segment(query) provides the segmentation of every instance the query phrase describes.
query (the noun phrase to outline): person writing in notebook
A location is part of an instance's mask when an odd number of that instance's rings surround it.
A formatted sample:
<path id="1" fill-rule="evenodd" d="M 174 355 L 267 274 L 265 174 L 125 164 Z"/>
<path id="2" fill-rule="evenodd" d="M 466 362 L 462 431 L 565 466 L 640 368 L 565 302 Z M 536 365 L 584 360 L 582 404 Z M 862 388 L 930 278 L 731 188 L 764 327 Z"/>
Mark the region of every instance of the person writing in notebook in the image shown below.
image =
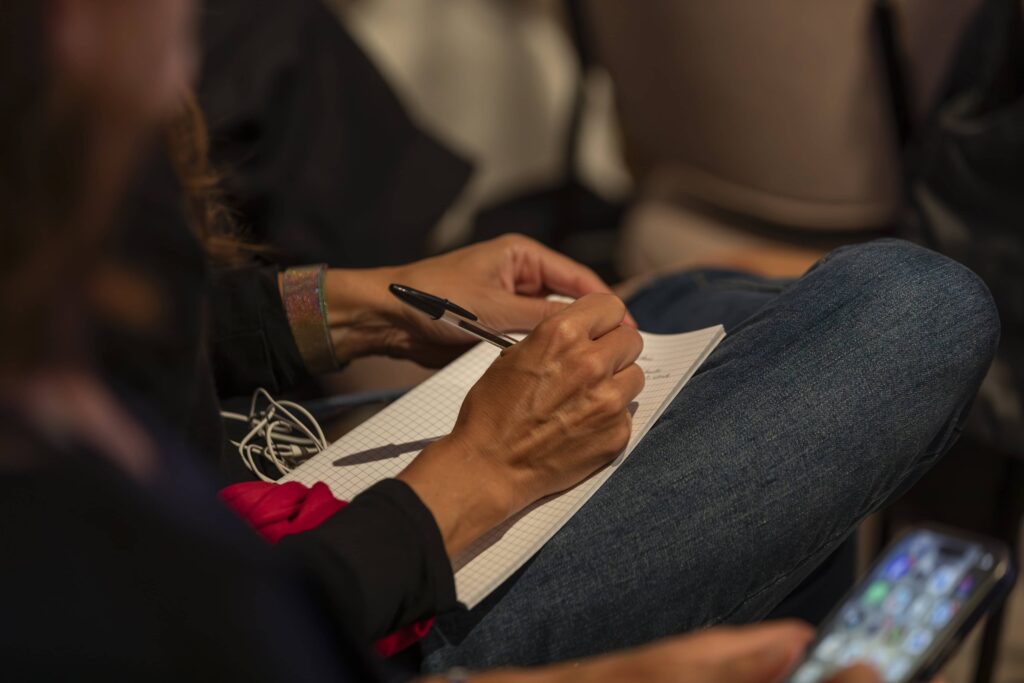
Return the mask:
<path id="1" fill-rule="evenodd" d="M 443 616 L 422 642 L 427 670 L 543 662 L 602 652 L 716 622 L 753 594 L 732 619 L 755 620 L 784 598 L 870 510 L 927 467 L 948 442 L 918 450 L 894 445 L 870 427 L 832 435 L 832 419 L 846 423 L 869 404 L 888 400 L 867 378 L 891 370 L 886 357 L 877 368 L 848 358 L 842 373 L 827 360 L 858 328 L 858 319 L 880 313 L 879 323 L 893 330 L 917 327 L 919 320 L 896 320 L 886 298 L 871 299 L 887 281 L 870 282 L 876 270 L 897 284 L 906 276 L 900 262 L 958 282 L 964 272 L 907 245 L 884 243 L 839 253 L 836 263 L 823 265 L 782 309 L 803 308 L 806 317 L 741 334 L 740 322 L 777 299 L 783 286 L 731 274 L 699 284 L 693 276 L 675 276 L 653 284 L 628 302 L 648 330 L 674 332 L 722 322 L 744 342 L 693 404 L 677 409 L 654 430 L 657 446 L 631 474 L 611 479 L 599 508 L 589 505 L 545 548 L 534 562 L 543 562 L 556 547 L 559 570 L 534 577 L 533 564 L 506 585 L 512 589 L 468 613 Z M 638 353 L 636 333 L 622 305 L 590 271 L 526 238 L 511 236 L 400 268 L 326 271 L 327 319 L 337 363 L 368 354 L 388 354 L 437 366 L 473 341 L 401 305 L 386 291 L 389 282 L 402 282 L 445 295 L 484 314 L 491 325 L 514 331 L 546 320 L 516 354 L 495 365 L 467 401 L 461 426 L 448 438 L 430 446 L 402 478 L 418 495 L 392 485 L 365 498 L 357 508 L 282 542 L 325 583 L 335 611 L 344 615 L 365 643 L 412 622 L 456 610 L 448 560 L 477 536 L 539 497 L 581 479 L 616 454 L 629 436 L 626 408 L 637 385 L 626 392 L 613 371 Z M 748 468 L 774 465 L 774 485 L 784 487 L 804 476 L 826 481 L 855 464 L 854 454 L 878 463 L 872 498 L 853 506 L 847 496 L 865 496 L 865 481 L 854 476 L 817 488 L 766 492 Z M 800 364 L 810 392 L 829 393 L 846 384 L 859 386 L 854 402 L 839 394 L 815 411 L 766 397 L 786 389 L 761 370 L 772 365 L 789 382 Z M 419 525 L 397 534 L 394 515 L 366 513 L 371 497 L 404 514 L 426 502 L 442 533 L 439 543 Z M 761 443 L 759 418 L 793 411 L 788 440 Z M 775 510 L 779 538 L 767 538 L 732 507 Z M 860 296 L 843 304 L 853 318 L 817 337 L 813 329 L 836 322 L 822 317 L 843 290 Z M 791 359 L 777 358 L 771 331 L 794 335 L 800 329 L 798 351 Z M 984 330 L 984 301 L 948 332 L 952 336 Z M 927 352 L 913 363 L 900 359 L 907 383 L 922 365 L 930 375 L 946 363 Z M 552 290 L 583 297 L 568 321 L 565 306 L 533 296 Z M 970 392 L 955 378 L 938 388 L 953 407 Z M 818 457 L 786 453 L 792 446 L 809 440 L 821 450 Z M 607 595 L 605 587 L 625 581 L 651 590 Z M 915 290 L 925 312 L 945 305 L 923 288 Z M 584 323 L 615 333 L 597 345 Z M 579 620 L 589 614 L 604 614 L 606 620 L 581 630 Z M 824 546 L 805 545 L 826 527 L 834 528 Z M 688 511 L 724 506 L 724 513 L 703 518 Z M 652 572 L 635 574 L 633 561 L 641 556 Z M 567 590 L 578 596 L 567 609 L 559 600 Z M 277 269 L 257 273 L 276 287 Z M 690 585 L 716 585 L 714 592 L 690 592 Z M 746 408 L 752 419 L 737 422 L 733 410 Z M 445 635 L 466 631 L 471 637 L 456 642 Z M 815 372 L 830 378 L 827 387 L 810 378 Z M 769 551 L 766 541 L 796 550 Z M 726 566 L 736 583 L 717 578 Z M 880 354 L 879 348 L 866 345 L 862 352 Z M 275 308 L 261 309 L 264 321 Z M 923 421 L 922 433 L 936 427 Z"/>
<path id="2" fill-rule="evenodd" d="M 740 424 L 696 409 L 679 409 L 659 429 L 661 444 L 645 467 L 633 466 L 612 483 L 617 493 L 583 510 L 588 523 L 569 526 L 543 552 L 541 573 L 531 567 L 507 583 L 494 599 L 465 616 L 445 615 L 409 653 L 427 671 L 459 665 L 540 663 L 599 653 L 710 624 L 756 621 L 819 574 L 842 535 L 851 533 L 866 509 L 883 504 L 941 453 L 948 441 L 927 447 L 886 442 L 888 433 L 863 416 L 884 402 L 890 385 L 873 386 L 868 371 L 849 360 L 843 370 L 814 379 L 806 369 L 830 370 L 821 360 L 786 368 L 835 400 L 803 409 L 814 394 L 778 396 L 777 386 L 761 369 L 779 364 L 773 357 L 792 323 L 780 309 L 765 310 L 769 322 L 750 332 L 740 325 L 774 300 L 784 287 L 737 273 L 698 272 L 664 278 L 626 302 L 647 329 L 672 333 L 721 322 L 749 340 L 747 375 L 741 385 L 719 369 L 702 391 L 714 404 L 752 417 Z M 381 271 L 327 271 L 328 321 L 340 348 L 297 346 L 278 288 L 277 267 L 214 271 L 214 315 L 207 319 L 199 289 L 173 286 L 166 296 L 190 324 L 164 324 L 157 335 L 170 352 L 149 354 L 150 341 L 104 349 L 117 382 L 141 393 L 173 427 L 185 429 L 208 461 L 221 455 L 216 396 L 189 393 L 208 382 L 199 365 L 211 365 L 221 390 L 250 392 L 257 385 L 279 391 L 308 372 L 319 373 L 351 358 L 352 312 L 377 323 L 357 330 L 367 352 L 411 356 L 435 366 L 465 348 L 460 339 L 422 339 L 437 328 L 390 309 L 393 299 L 361 296 L 360 282 L 383 294 Z M 379 514 L 382 503 L 395 511 L 396 496 L 425 516 L 421 500 L 400 486 L 390 486 L 391 497 L 360 501 L 358 508 L 284 542 L 303 557 L 341 618 L 355 624 L 364 643 L 415 620 L 454 609 L 448 556 L 428 525 L 401 525 L 407 518 Z M 340 29 L 318 0 L 211 3 L 207 16 L 226 20 L 240 12 L 248 53 L 227 48 L 236 71 L 213 65 L 223 81 L 245 83 L 249 93 L 285 83 L 284 97 L 244 98 L 232 122 L 260 121 L 269 141 L 291 126 L 321 130 L 323 94 L 337 107 L 339 95 L 364 89 L 316 66 L 343 57 L 331 48 Z M 535 295 L 538 280 L 575 296 L 608 289 L 585 269 L 524 238 L 511 237 L 399 270 L 423 270 L 417 284 L 478 310 L 491 324 L 506 326 L 510 310 L 529 329 L 553 309 Z M 827 294 L 812 302 L 807 286 L 796 300 L 807 309 L 805 321 L 823 325 L 834 299 L 846 301 L 840 336 L 850 345 L 878 352 L 878 340 L 864 341 L 853 314 L 869 316 L 888 305 L 875 291 L 898 291 L 932 265 L 926 253 L 882 244 L 855 250 L 815 275 L 814 286 Z M 162 271 L 176 284 L 203 266 L 173 261 L 180 252 L 159 212 L 145 211 L 121 221 L 125 232 L 143 245 L 127 263 L 143 276 Z M 922 384 L 902 393 L 917 398 L 936 392 L 945 397 L 912 431 L 931 434 L 968 394 L 969 379 L 951 378 L 948 385 Z M 985 294 L 971 287 L 966 273 L 947 270 L 932 275 L 940 284 L 948 277 L 966 289 L 963 305 L 977 310 L 945 328 L 951 340 L 986 327 Z M 243 157 L 260 159 L 259 177 L 297 177 L 309 169 L 299 133 L 280 154 L 301 168 L 273 164 L 263 152 L 233 146 Z M 291 182 L 272 188 L 277 201 L 260 202 L 284 228 L 309 217 Z M 910 376 L 940 356 L 939 348 L 913 343 L 877 370 L 898 362 Z M 249 54 L 262 53 L 265 36 L 274 36 L 270 72 L 248 73 Z M 184 161 L 197 163 L 199 173 L 184 174 L 190 192 L 210 186 L 198 155 L 185 148 Z M 500 422 L 511 433 L 529 432 L 531 415 L 503 412 Z M 831 336 L 808 333 L 797 345 L 815 353 L 828 353 Z M 902 316 L 892 334 L 936 327 L 927 317 Z M 208 364 L 200 340 L 205 323 L 214 327 L 215 357 Z M 451 506 L 442 516 L 473 523 L 478 510 Z M 766 440 L 761 424 L 793 424 L 782 436 Z M 795 480 L 842 481 L 842 485 L 787 489 Z M 913 286 L 923 311 L 944 299 Z M 882 463 L 870 477 L 843 475 L 869 462 Z M 310 493 L 293 517 L 308 524 L 303 505 L 321 501 Z M 842 440 L 830 438 L 836 423 L 853 425 Z M 746 515 L 785 520 L 745 526 Z M 429 478 L 454 489 L 441 466 Z M 243 469 L 233 449 L 220 465 Z M 864 286 L 851 269 L 870 279 L 877 270 L 887 273 Z M 129 382 L 140 371 L 153 373 L 147 384 Z M 967 350 L 973 363 L 984 363 L 984 352 Z M 913 266 L 904 271 L 886 266 L 905 260 Z M 247 140 L 252 126 L 232 129 Z M 348 230 L 349 222 L 337 220 L 336 233 Z M 524 420 L 525 428 L 512 429 L 512 417 Z M 315 101 L 316 116 L 301 107 Z M 309 268 L 295 277 L 309 283 Z M 841 391 L 856 386 L 850 401 Z M 201 423 L 206 438 L 193 438 Z M 364 570 L 353 581 L 352 565 Z M 448 503 L 473 500 L 453 495 Z M 211 239 L 213 253 L 225 246 Z"/>
<path id="3" fill-rule="evenodd" d="M 628 308 L 644 330 L 676 332 L 724 322 L 731 333 L 621 468 L 523 569 L 474 610 L 457 611 L 450 588 L 434 593 L 433 610 L 418 602 L 422 611 L 363 631 L 377 636 L 410 619 L 440 615 L 420 644 L 426 671 L 544 663 L 606 652 L 708 624 L 755 621 L 776 606 L 871 512 L 888 502 L 929 468 L 949 447 L 990 359 L 999 328 L 986 291 L 973 275 L 956 264 L 904 243 L 885 241 L 836 251 L 796 283 L 769 282 L 728 272 L 664 277 L 632 297 Z M 466 337 L 403 306 L 387 293 L 387 283 L 400 282 L 455 300 L 502 330 L 535 328 L 525 341 L 504 352 L 467 397 L 453 433 L 427 447 L 399 478 L 430 511 L 452 560 L 474 539 L 539 499 L 580 481 L 619 453 L 629 438 L 628 405 L 642 387 L 639 339 L 626 307 L 586 270 L 525 238 L 511 236 L 401 268 L 327 272 L 327 322 L 340 360 L 380 353 L 434 364 L 464 347 Z M 326 571 L 341 542 L 342 517 L 285 541 Z M 423 595 L 428 592 L 367 580 L 376 596 Z M 572 307 L 524 297 L 552 291 L 582 296 Z M 364 565 L 377 577 L 384 560 Z M 386 620 L 399 610 L 378 610 Z"/>
<path id="4" fill-rule="evenodd" d="M 11 334 L 4 348 L 4 537 L 11 543 L 8 611 L 18 622 L 5 642 L 10 662 L 79 673 L 119 671 L 249 674 L 252 679 L 370 677 L 354 645 L 316 608 L 324 596 L 285 575 L 216 508 L 186 458 L 97 384 L 80 344 L 83 296 L 110 302 L 96 235 L 139 138 L 168 101 L 167 84 L 183 67 L 182 2 L 23 2 L 4 5 L 4 88 L 12 95 L 2 163 L 8 210 L 3 276 L 8 293 L 2 316 Z M 598 625 L 619 640 L 644 641 L 684 613 L 688 593 L 705 592 L 725 602 L 740 596 L 750 612 L 772 599 L 761 588 L 689 585 L 673 596 L 661 563 L 681 564 L 707 554 L 723 567 L 739 567 L 724 551 L 764 561 L 757 571 L 782 572 L 764 586 L 793 582 L 864 514 L 942 453 L 996 331 L 983 291 L 968 273 L 933 255 L 895 243 L 840 253 L 764 307 L 765 316 L 736 331 L 734 348 L 709 366 L 694 402 L 678 402 L 642 463 L 573 532 L 549 546 L 512 589 L 531 591 L 544 611 L 544 583 L 564 594 L 556 576 L 586 569 L 585 545 L 607 557 L 673 524 L 671 558 L 643 551 L 642 575 L 618 586 L 616 600 L 638 600 L 635 583 L 657 584 L 662 611 L 642 614 L 650 629 L 625 612 Z M 431 449 L 379 500 L 414 516 L 403 525 L 455 551 L 471 538 L 474 517 L 500 519 L 548 492 L 576 482 L 617 452 L 631 387 L 625 380 L 636 354 L 621 302 L 597 293 L 549 316 L 473 390 L 455 433 Z M 639 676 L 672 681 L 685 669 L 689 680 L 773 680 L 806 641 L 806 629 L 784 625 L 669 642 L 640 651 L 543 671 L 494 673 L 473 678 L 620 679 Z M 872 413 L 876 432 L 894 427 L 891 437 L 831 434 L 839 453 L 859 444 L 866 473 L 825 488 L 821 427 L 882 405 L 870 381 L 913 405 L 915 424 L 889 422 L 881 409 Z M 700 432 L 748 439 L 754 404 L 748 391 L 769 402 L 794 391 L 790 362 L 803 368 L 806 396 L 790 407 L 813 418 L 789 435 L 775 426 L 756 457 L 750 444 L 723 455 Z M 684 520 L 687 509 L 731 518 L 714 532 L 735 534 L 750 524 L 772 529 L 778 546 L 800 554 L 774 561 L 759 547 L 696 545 Z M 809 472 L 826 490 L 820 496 L 788 488 L 790 498 L 813 506 L 823 519 L 785 519 L 762 507 L 753 523 L 742 514 L 757 487 L 769 489 L 798 469 Z M 397 317 L 352 283 L 351 330 L 363 321 L 407 349 L 435 347 L 446 339 Z M 471 306 L 516 288 L 500 275 L 530 273 L 521 256 L 557 265 L 521 239 L 517 250 L 506 240 L 475 253 L 502 255 L 480 268 Z M 441 293 L 457 255 L 418 266 L 433 286 L 421 284 L 411 268 L 406 281 Z M 568 619 L 546 619 L 543 628 L 589 630 L 577 616 L 603 619 L 599 604 Z M 682 500 L 695 480 L 729 507 Z M 906 346 L 921 347 L 921 336 L 939 336 L 953 351 L 907 354 Z M 826 380 L 853 385 L 839 402 L 817 386 Z M 494 394 L 512 385 L 522 390 L 517 400 L 503 404 Z M 507 633 L 508 648 L 492 647 L 493 657 L 506 657 L 521 635 Z M 39 607 L 59 603 L 62 617 L 55 624 Z M 682 464 L 672 451 L 679 442 L 694 445 Z M 56 269 L 78 285 L 69 291 L 57 286 Z M 594 638 L 586 646 L 606 647 L 611 639 Z M 66 569 L 68 556 L 76 564 L 72 582 Z M 749 485 L 736 475 L 737 466 L 748 471 Z M 775 458 L 785 445 L 794 459 Z M 732 580 L 758 580 L 739 571 Z M 392 603 L 414 597 L 397 591 Z M 557 647 L 580 647 L 559 637 Z M 730 421 L 734 409 L 752 411 Z M 348 508 L 335 518 L 353 520 Z M 776 471 L 757 472 L 768 461 Z M 885 293 L 899 283 L 896 299 Z"/>
<path id="5" fill-rule="evenodd" d="M 868 511 L 884 503 L 940 455 L 971 391 L 972 372 L 987 361 L 985 345 L 995 330 L 984 292 L 965 270 L 905 244 L 881 243 L 839 252 L 796 287 L 731 274 L 685 274 L 661 280 L 628 301 L 645 329 L 667 332 L 725 322 L 733 335 L 695 385 L 699 399 L 681 398 L 657 428 L 641 462 L 612 479 L 609 490 L 586 507 L 498 597 L 468 614 L 445 616 L 422 643 L 425 669 L 544 662 L 606 651 L 720 621 L 750 621 L 763 615 L 816 567 Z M 464 340 L 398 306 L 384 288 L 394 279 L 442 294 L 482 313 L 493 326 L 530 328 L 558 309 L 534 295 L 553 290 L 576 296 L 608 292 L 587 270 L 525 238 L 510 237 L 395 270 L 329 271 L 326 275 L 328 319 L 334 346 L 291 350 L 291 364 L 321 369 L 365 353 L 399 355 L 435 365 L 464 349 Z M 284 541 L 315 573 L 364 643 L 418 618 L 454 608 L 447 554 L 427 524 L 402 526 L 400 517 L 366 514 L 371 501 L 367 498 L 327 524 Z M 407 476 L 423 493 L 393 485 L 376 502 L 450 529 L 467 536 L 543 491 L 545 460 L 521 461 L 517 443 L 539 418 L 551 417 L 550 403 L 496 403 L 494 387 L 467 403 L 474 438 L 458 434 L 428 450 Z M 611 458 L 616 444 L 602 443 L 603 455 L 590 450 L 591 441 L 556 440 L 536 454 L 558 457 L 573 477 L 584 477 L 597 457 Z M 260 306 L 235 306 L 238 323 L 249 308 L 260 322 L 288 331 L 289 320 L 279 297 L 276 268 L 260 274 Z M 572 391 L 593 398 L 583 369 L 571 377 L 584 340 L 563 346 L 564 368 L 526 396 Z M 233 368 L 288 351 L 294 340 L 254 336 L 253 353 L 241 353 L 243 334 L 226 335 L 237 356 Z M 458 443 L 471 443 L 489 456 L 512 458 L 512 467 L 497 459 L 488 479 L 461 476 L 466 452 Z M 901 415 L 881 408 L 898 395 L 915 417 L 910 427 L 881 424 Z M 535 357 L 525 356 L 506 373 L 537 378 Z M 143 219 L 130 226 L 144 236 L 154 223 Z M 865 320 L 890 331 L 888 336 L 875 336 Z M 820 485 L 792 488 L 793 481 L 817 481 Z M 218 373 L 233 359 L 220 355 Z M 621 309 L 610 297 L 603 306 Z"/>

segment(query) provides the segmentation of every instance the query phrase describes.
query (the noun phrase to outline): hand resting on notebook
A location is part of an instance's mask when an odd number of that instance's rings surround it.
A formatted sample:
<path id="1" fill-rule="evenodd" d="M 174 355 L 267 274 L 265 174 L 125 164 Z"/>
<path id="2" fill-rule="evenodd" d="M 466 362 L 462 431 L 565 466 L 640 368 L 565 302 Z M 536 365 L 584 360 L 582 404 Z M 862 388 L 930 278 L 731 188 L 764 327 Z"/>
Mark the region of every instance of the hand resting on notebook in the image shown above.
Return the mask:
<path id="1" fill-rule="evenodd" d="M 404 306 L 388 293 L 388 284 L 397 282 L 447 298 L 478 313 L 488 325 L 504 331 L 532 331 L 528 338 L 503 354 L 467 397 L 454 431 L 425 450 L 400 477 L 413 488 L 437 519 L 450 556 L 514 514 L 543 497 L 571 487 L 611 461 L 628 443 L 631 425 L 628 405 L 644 387 L 644 373 L 636 363 L 644 344 L 624 304 L 592 270 L 522 235 L 509 235 L 400 267 L 328 271 L 325 286 L 328 321 L 337 358 L 344 361 L 371 354 L 411 359 L 423 365 L 441 366 L 465 351 L 476 340 Z M 546 299 L 552 293 L 579 299 L 574 305 Z"/>
<path id="2" fill-rule="evenodd" d="M 590 294 L 542 321 L 524 341 L 504 351 L 467 395 L 452 434 L 427 447 L 399 477 L 411 486 L 435 516 L 451 557 L 485 532 L 542 497 L 569 488 L 611 461 L 627 445 L 632 427 L 628 406 L 644 387 L 645 374 L 636 363 L 644 345 L 636 328 L 624 324 L 625 305 L 611 294 Z"/>

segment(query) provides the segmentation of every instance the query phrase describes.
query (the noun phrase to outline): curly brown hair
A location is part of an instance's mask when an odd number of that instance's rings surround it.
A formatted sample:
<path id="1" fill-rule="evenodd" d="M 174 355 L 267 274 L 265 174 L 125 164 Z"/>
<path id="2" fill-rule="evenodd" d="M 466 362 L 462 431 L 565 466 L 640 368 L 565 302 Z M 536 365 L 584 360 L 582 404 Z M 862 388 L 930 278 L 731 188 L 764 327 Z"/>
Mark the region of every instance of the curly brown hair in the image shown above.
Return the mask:
<path id="1" fill-rule="evenodd" d="M 234 215 L 226 205 L 221 187 L 222 175 L 211 165 L 209 135 L 204 116 L 193 93 L 187 92 L 183 99 L 181 112 L 172 121 L 166 130 L 165 139 L 167 149 L 183 187 L 190 226 L 212 261 L 217 265 L 236 266 L 251 260 L 254 254 L 266 252 L 264 247 L 245 241 Z"/>

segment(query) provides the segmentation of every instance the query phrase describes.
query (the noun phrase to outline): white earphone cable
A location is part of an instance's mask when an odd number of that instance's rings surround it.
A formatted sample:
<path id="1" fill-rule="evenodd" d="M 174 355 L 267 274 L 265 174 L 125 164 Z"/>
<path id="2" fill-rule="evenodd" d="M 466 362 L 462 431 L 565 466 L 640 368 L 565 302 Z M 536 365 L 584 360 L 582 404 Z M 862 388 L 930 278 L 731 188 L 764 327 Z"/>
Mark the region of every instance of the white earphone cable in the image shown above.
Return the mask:
<path id="1" fill-rule="evenodd" d="M 253 394 L 248 415 L 227 411 L 220 413 L 224 419 L 248 424 L 249 430 L 240 441 L 232 441 L 246 467 L 262 480 L 268 482 L 276 482 L 276 477 L 268 476 L 257 463 L 263 459 L 279 476 L 287 474 L 303 461 L 327 448 L 327 440 L 320 425 L 309 411 L 297 403 L 273 398 L 267 390 L 260 388 Z"/>

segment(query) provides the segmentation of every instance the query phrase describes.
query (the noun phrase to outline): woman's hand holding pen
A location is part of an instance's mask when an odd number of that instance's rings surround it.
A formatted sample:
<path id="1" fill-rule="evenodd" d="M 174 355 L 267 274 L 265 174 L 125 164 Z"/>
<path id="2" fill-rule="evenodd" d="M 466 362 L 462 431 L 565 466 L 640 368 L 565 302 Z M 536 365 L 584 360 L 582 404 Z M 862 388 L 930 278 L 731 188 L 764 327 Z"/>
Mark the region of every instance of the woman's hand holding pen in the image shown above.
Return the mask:
<path id="1" fill-rule="evenodd" d="M 610 462 L 627 444 L 631 429 L 629 405 L 643 388 L 645 375 L 636 363 L 644 344 L 635 327 L 625 325 L 625 305 L 611 294 L 590 294 L 544 319 L 525 340 L 505 350 L 468 394 L 452 434 L 426 448 L 399 477 L 411 486 L 435 516 L 451 557 L 482 534 L 542 497 L 569 488 Z"/>
<path id="2" fill-rule="evenodd" d="M 486 325 L 504 331 L 532 331 L 525 340 L 506 350 L 468 394 L 453 433 L 430 446 L 399 476 L 413 488 L 437 519 L 450 555 L 536 500 L 576 484 L 611 461 L 626 446 L 632 426 L 628 406 L 644 386 L 644 374 L 636 364 L 643 342 L 623 304 L 591 270 L 523 236 L 510 235 L 402 267 L 367 270 L 330 270 L 325 287 L 335 349 L 343 360 L 374 353 L 409 358 L 424 364 L 442 364 L 477 341 L 450 325 L 442 324 L 398 301 L 387 291 L 390 283 L 400 283 L 452 301 L 477 314 Z M 551 292 L 579 299 L 573 305 L 545 300 Z"/>
<path id="3" fill-rule="evenodd" d="M 366 270 L 332 270 L 327 274 L 326 293 L 333 338 L 338 356 L 342 361 L 373 354 L 410 359 L 427 366 L 440 366 L 451 360 L 475 342 L 472 338 L 446 325 L 440 325 L 395 300 L 388 292 L 389 283 L 401 283 L 453 301 L 479 315 L 488 326 L 504 331 L 529 331 L 545 318 L 564 308 L 567 304 L 545 300 L 546 295 L 554 293 L 576 298 L 593 293 L 610 293 L 608 286 L 589 269 L 531 239 L 518 235 L 508 235 L 401 267 Z M 634 324 L 626 315 L 627 324 Z"/>

